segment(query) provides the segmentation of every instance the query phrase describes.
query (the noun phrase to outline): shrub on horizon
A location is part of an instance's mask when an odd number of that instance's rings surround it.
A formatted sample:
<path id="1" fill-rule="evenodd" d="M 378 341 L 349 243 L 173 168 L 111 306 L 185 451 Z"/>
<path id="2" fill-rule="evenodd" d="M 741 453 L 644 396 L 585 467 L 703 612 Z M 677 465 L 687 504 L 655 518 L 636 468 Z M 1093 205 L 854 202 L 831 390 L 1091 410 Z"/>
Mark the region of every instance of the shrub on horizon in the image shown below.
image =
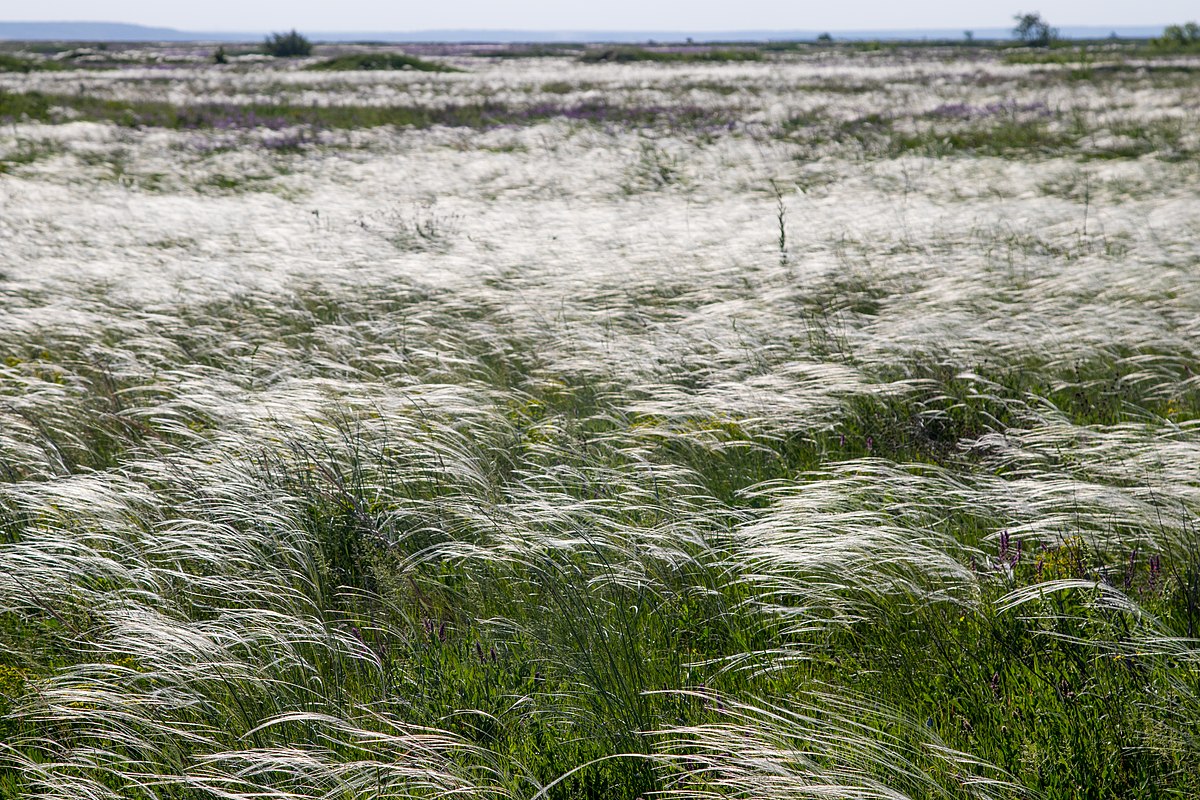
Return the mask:
<path id="1" fill-rule="evenodd" d="M 1047 47 L 1058 38 L 1058 30 L 1052 27 L 1044 20 L 1038 12 L 1020 13 L 1013 16 L 1017 24 L 1013 30 L 1014 36 L 1022 42 L 1030 46 Z"/>
<path id="2" fill-rule="evenodd" d="M 265 53 L 275 57 L 299 57 L 311 55 L 313 46 L 310 41 L 294 29 L 287 33 L 272 33 L 264 42 Z"/>

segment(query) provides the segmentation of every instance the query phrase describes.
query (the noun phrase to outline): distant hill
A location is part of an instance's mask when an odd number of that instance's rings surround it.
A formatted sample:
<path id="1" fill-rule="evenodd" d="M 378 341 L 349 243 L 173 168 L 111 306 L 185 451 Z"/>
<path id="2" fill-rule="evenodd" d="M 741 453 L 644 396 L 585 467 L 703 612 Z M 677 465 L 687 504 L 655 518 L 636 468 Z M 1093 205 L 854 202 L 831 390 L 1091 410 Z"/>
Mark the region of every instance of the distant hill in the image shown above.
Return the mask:
<path id="1" fill-rule="evenodd" d="M 155 28 L 129 24 L 98 22 L 0 22 L 0 39 L 13 40 L 92 41 L 187 41 L 195 38 L 194 34 L 167 28 Z"/>
<path id="2" fill-rule="evenodd" d="M 825 30 L 670 31 L 576 31 L 445 29 L 401 32 L 362 31 L 303 31 L 311 40 L 328 42 L 467 42 L 490 43 L 523 42 L 549 43 L 572 42 L 677 42 L 691 38 L 697 42 L 720 41 L 813 40 Z M 207 32 L 148 27 L 130 24 L 99 22 L 0 22 L 0 40 L 167 42 L 207 41 L 240 42 L 261 40 L 268 32 Z M 965 35 L 962 29 L 914 29 L 910 30 L 880 30 L 828 31 L 836 40 L 960 40 Z M 1164 25 L 1151 26 L 1060 26 L 1060 35 L 1069 38 L 1104 38 L 1114 33 L 1122 38 L 1143 38 L 1160 35 Z M 972 31 L 977 40 L 1011 38 L 1009 28 L 981 28 Z"/>

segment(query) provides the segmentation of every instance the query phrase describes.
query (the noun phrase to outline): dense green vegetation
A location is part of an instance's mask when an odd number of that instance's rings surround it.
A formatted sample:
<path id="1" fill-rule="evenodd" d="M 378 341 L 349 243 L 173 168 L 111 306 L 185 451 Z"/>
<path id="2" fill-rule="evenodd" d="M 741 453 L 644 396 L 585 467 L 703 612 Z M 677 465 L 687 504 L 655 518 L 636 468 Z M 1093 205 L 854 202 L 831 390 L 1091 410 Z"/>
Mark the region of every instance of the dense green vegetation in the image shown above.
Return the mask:
<path id="1" fill-rule="evenodd" d="M 1182 25 L 1171 25 L 1165 28 L 1162 36 L 1151 41 L 1151 46 L 1154 50 L 1167 53 L 1184 53 L 1200 51 L 1200 26 L 1195 22 L 1189 22 Z"/>
<path id="2" fill-rule="evenodd" d="M 321 61 L 306 68 L 321 71 L 396 70 L 412 70 L 424 72 L 459 72 L 460 70 L 451 66 L 399 53 L 363 53 L 345 55 Z"/>
<path id="3" fill-rule="evenodd" d="M 604 63 L 658 62 L 663 63 L 760 61 L 763 53 L 754 47 L 737 48 L 716 48 L 694 47 L 667 49 L 659 49 L 630 46 L 590 48 L 578 58 L 585 63 Z"/>
<path id="4" fill-rule="evenodd" d="M 45 70 L 62 69 L 61 65 L 55 62 L 25 58 L 4 53 L 0 53 L 0 73 L 11 72 L 27 73 L 37 70 Z"/>

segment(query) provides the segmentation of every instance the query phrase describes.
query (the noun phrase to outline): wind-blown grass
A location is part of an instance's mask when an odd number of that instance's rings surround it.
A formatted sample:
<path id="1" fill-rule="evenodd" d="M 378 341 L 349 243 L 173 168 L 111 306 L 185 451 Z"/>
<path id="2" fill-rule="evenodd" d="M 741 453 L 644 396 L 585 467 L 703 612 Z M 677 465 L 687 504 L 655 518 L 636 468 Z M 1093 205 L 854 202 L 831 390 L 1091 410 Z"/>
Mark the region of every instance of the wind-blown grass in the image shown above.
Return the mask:
<path id="1" fill-rule="evenodd" d="M 1012 65 L 803 50 L 756 63 L 576 64 L 574 55 L 480 60 L 465 74 L 329 74 L 281 68 L 42 74 L 2 79 L 0 342 L 0 797 L 302 798 L 1103 797 L 1188 796 L 1200 790 L 1200 562 L 1196 559 L 1200 482 L 1196 172 L 1180 89 L 1155 77 L 1093 89 Z"/>

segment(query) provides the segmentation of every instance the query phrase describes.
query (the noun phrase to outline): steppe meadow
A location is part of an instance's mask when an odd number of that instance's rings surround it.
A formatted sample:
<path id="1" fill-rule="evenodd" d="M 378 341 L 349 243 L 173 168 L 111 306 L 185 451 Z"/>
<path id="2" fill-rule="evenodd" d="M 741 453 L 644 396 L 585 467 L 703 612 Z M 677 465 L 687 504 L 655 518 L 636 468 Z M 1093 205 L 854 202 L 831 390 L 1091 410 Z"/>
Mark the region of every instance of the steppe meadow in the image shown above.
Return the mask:
<path id="1" fill-rule="evenodd" d="M 597 800 L 1200 797 L 1200 57 L 1117 43 L 1044 49 L 991 46 L 513 47 L 324 48 L 295 60 L 195 47 L 38 48 L 6 43 L 0 67 L 0 797 L 69 800 L 371 800 L 378 797 Z"/>

